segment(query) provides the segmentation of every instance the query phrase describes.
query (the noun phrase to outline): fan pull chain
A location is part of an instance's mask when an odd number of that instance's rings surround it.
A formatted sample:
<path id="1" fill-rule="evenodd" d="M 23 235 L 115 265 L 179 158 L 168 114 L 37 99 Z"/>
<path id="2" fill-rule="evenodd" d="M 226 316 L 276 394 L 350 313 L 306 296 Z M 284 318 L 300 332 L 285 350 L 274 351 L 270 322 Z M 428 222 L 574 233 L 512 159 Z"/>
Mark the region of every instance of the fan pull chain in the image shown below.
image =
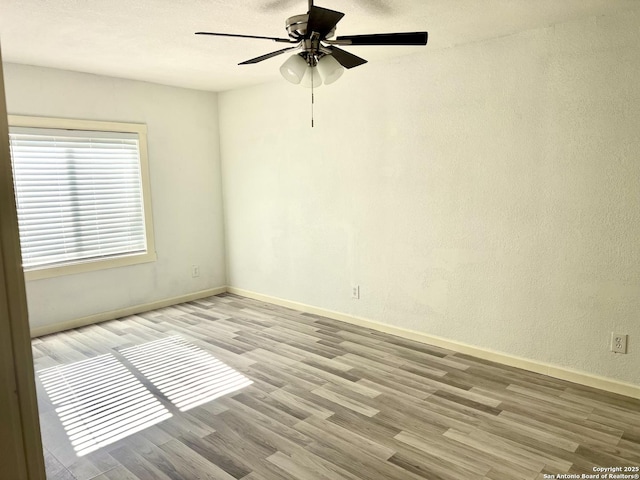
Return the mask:
<path id="1" fill-rule="evenodd" d="M 314 128 L 314 78 L 313 73 L 312 71 L 311 80 L 311 127 Z"/>

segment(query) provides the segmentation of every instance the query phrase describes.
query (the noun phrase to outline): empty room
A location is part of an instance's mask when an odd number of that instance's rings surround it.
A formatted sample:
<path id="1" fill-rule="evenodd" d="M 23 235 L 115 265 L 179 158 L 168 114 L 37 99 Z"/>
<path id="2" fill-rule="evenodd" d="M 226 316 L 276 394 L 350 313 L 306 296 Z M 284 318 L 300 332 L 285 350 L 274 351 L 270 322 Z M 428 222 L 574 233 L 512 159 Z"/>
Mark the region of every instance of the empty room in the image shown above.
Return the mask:
<path id="1" fill-rule="evenodd" d="M 338 0 L 76 1 L 3 0 L 0 4 L 1 89 L 0 94 L 0 416 L 0 480 L 287 480 L 640 479 L 640 3 L 636 0 Z"/>

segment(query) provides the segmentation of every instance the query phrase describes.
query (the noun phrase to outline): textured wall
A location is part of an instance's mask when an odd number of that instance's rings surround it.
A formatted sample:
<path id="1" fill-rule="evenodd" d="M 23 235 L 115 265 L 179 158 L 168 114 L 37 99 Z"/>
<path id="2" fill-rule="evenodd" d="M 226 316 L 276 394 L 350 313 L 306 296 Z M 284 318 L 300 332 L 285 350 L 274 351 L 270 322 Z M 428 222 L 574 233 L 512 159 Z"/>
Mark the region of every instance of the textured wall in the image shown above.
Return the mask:
<path id="1" fill-rule="evenodd" d="M 142 123 L 148 126 L 148 146 L 157 262 L 27 282 L 31 327 L 46 326 L 104 312 L 169 298 L 225 285 L 224 245 L 221 198 L 216 94 L 57 70 L 8 64 L 5 68 L 6 93 L 9 113 L 14 114 Z M 200 265 L 200 278 L 191 278 L 191 264 Z"/>
<path id="2" fill-rule="evenodd" d="M 220 97 L 221 152 L 230 285 L 257 292 L 350 314 L 558 366 L 640 384 L 640 29 L 640 9 L 621 15 L 602 16 L 446 50 L 428 50 L 390 62 L 376 62 L 348 71 L 337 83 L 316 91 L 316 129 L 309 128 L 309 91 L 282 82 L 223 93 Z M 630 334 L 629 355 L 614 355 L 607 350 L 611 330 Z M 351 300 L 350 285 L 361 285 L 361 300 Z"/>

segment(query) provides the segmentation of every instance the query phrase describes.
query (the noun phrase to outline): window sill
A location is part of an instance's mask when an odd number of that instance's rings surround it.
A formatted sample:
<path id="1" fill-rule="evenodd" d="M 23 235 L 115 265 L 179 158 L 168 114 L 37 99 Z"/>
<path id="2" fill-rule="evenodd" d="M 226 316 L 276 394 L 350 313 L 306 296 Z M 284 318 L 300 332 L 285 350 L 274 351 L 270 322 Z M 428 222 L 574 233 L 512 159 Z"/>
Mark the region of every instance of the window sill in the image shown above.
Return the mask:
<path id="1" fill-rule="evenodd" d="M 148 253 L 124 256 L 100 260 L 96 260 L 60 266 L 38 268 L 24 271 L 25 281 L 31 281 L 89 272 L 153 262 L 157 260 L 157 256 L 155 252 L 148 252 Z"/>

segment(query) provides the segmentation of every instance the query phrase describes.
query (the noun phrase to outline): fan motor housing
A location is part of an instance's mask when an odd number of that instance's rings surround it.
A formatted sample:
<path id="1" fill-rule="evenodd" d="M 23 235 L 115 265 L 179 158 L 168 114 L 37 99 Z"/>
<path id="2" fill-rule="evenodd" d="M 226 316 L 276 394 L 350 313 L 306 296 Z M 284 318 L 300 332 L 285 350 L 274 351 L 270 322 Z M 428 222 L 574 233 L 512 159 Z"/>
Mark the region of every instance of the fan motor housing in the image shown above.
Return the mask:
<path id="1" fill-rule="evenodd" d="M 302 14 L 300 15 L 296 15 L 288 18 L 285 23 L 286 25 L 286 29 L 290 38 L 294 40 L 299 41 L 303 39 L 307 33 L 307 29 L 309 14 Z M 335 33 L 335 27 L 324 37 L 325 38 L 331 38 Z"/>

